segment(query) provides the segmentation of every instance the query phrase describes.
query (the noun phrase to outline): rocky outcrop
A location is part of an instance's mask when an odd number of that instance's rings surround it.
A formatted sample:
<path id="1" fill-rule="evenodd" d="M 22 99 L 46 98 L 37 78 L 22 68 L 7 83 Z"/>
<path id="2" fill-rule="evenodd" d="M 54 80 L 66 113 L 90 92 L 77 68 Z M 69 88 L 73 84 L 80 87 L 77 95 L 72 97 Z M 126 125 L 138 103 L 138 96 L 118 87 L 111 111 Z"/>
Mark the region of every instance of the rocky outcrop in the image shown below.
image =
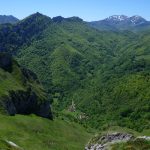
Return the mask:
<path id="1" fill-rule="evenodd" d="M 6 71 L 11 72 L 12 70 L 12 57 L 11 56 L 7 54 L 7 55 L 4 53 L 0 53 L 0 68 L 4 69 Z"/>
<path id="2" fill-rule="evenodd" d="M 15 91 L 10 92 L 10 93 L 9 97 L 5 97 L 2 102 L 3 106 L 6 110 L 9 115 L 22 114 L 26 115 L 31 114 L 35 114 L 42 117 L 47 118 L 48 118 L 52 119 L 52 115 L 50 107 L 50 102 L 48 101 L 39 99 L 35 92 L 34 92 L 30 89 L 26 90 L 28 91 L 21 91 L 13 92 Z"/>
<path id="3" fill-rule="evenodd" d="M 68 111 L 73 112 L 77 111 L 76 110 L 76 106 L 73 100 L 72 99 L 72 104 L 69 106 Z"/>
<path id="4" fill-rule="evenodd" d="M 13 142 L 11 141 L 5 140 L 4 142 L 8 145 L 10 149 L 17 150 L 25 150 Z"/>
<path id="5" fill-rule="evenodd" d="M 137 143 L 139 143 L 139 145 L 140 145 L 138 149 L 143 149 L 148 150 L 150 147 L 150 146 L 145 144 L 146 143 L 150 141 L 150 137 L 146 136 L 141 136 L 135 137 L 131 134 L 125 133 L 108 133 L 110 134 L 102 135 L 98 135 L 91 139 L 91 140 L 87 146 L 86 145 L 85 150 L 110 150 L 114 148 L 112 147 L 116 144 L 122 143 L 129 145 L 126 143 L 130 143 L 130 148 L 128 149 L 136 149 L 138 148 Z M 124 149 L 123 147 L 122 149 Z M 136 147 L 133 146 L 136 146 Z"/>
<path id="6" fill-rule="evenodd" d="M 85 150 L 109 150 L 109 146 L 112 144 L 120 142 L 126 142 L 132 139 L 133 137 L 133 135 L 125 133 L 114 133 L 110 134 L 104 135 L 98 138 L 96 142 L 95 144 L 94 142 L 94 144 L 90 142 L 88 145 L 88 146 L 85 147 Z"/>
<path id="7" fill-rule="evenodd" d="M 0 53 L 0 80 L 12 80 L 10 86 L 8 82 L 8 90 L 5 86 L 5 90 L 3 90 L 3 93 L 0 93 L 0 112 L 2 113 L 11 115 L 20 114 L 28 115 L 29 114 L 35 114 L 42 117 L 52 119 L 52 115 L 50 106 L 50 102 L 47 98 L 46 92 L 45 92 L 40 83 L 35 73 L 18 65 L 18 64 L 12 57 L 5 53 Z M 22 88 L 17 88 L 15 89 L 9 87 L 13 87 L 13 82 L 16 82 Z M 5 75 L 5 71 L 6 73 L 6 77 L 4 77 Z M 2 79 L 1 75 L 2 73 L 3 77 Z M 2 87 L 0 87 L 0 88 L 4 88 Z"/>

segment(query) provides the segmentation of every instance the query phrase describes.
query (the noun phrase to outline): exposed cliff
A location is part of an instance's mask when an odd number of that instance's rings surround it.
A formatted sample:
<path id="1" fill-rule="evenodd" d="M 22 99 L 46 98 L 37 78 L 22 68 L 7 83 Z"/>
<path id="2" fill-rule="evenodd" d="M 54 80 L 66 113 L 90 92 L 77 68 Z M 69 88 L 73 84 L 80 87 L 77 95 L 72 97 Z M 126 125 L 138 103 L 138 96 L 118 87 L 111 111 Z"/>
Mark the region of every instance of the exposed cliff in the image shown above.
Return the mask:
<path id="1" fill-rule="evenodd" d="M 113 133 L 108 133 L 104 135 L 98 135 L 93 138 L 85 148 L 85 150 L 132 150 L 130 149 L 137 150 L 141 150 L 143 149 L 148 150 L 150 147 L 150 137 L 146 136 L 138 136 L 136 137 L 130 133 L 131 134 L 126 133 L 122 133 L 117 132 Z"/>
<path id="2" fill-rule="evenodd" d="M 12 57 L 7 54 L 3 53 L 0 53 L 0 104 L 0 113 L 12 115 L 19 114 L 35 114 L 39 116 L 52 119 L 52 116 L 50 106 L 50 102 L 47 98 L 47 96 L 36 75 L 31 71 L 27 69 L 21 67 Z"/>

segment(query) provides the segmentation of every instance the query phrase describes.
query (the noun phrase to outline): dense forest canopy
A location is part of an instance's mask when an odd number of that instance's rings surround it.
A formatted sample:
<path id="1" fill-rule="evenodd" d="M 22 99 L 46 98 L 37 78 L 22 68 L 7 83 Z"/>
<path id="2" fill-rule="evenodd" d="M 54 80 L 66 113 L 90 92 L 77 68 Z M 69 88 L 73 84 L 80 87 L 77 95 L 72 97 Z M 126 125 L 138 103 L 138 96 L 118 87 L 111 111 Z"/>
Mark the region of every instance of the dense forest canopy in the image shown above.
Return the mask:
<path id="1" fill-rule="evenodd" d="M 126 126 L 140 131 L 149 128 L 150 110 L 150 89 L 149 91 L 150 83 L 150 31 L 148 28 L 139 32 L 133 32 L 130 30 L 101 31 L 90 26 L 88 23 L 77 17 L 67 18 L 60 17 L 50 18 L 39 13 L 36 13 L 20 21 L 16 24 L 6 24 L 0 25 L 0 51 L 6 52 L 12 54 L 20 63 L 22 65 L 34 71 L 38 76 L 47 91 L 49 98 L 53 102 L 58 103 L 55 106 L 57 110 L 62 110 L 68 108 L 72 101 L 76 104 L 77 110 L 84 112 L 88 117 L 85 124 L 92 127 L 104 129 L 112 125 Z"/>

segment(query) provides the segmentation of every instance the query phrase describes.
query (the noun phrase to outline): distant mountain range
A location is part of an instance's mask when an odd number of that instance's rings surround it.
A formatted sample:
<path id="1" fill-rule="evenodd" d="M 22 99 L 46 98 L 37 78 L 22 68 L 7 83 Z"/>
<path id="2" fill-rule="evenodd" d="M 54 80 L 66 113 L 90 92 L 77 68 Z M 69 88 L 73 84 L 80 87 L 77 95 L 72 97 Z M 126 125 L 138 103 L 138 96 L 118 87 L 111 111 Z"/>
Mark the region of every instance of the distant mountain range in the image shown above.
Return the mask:
<path id="1" fill-rule="evenodd" d="M 117 30 L 130 30 L 135 31 L 144 30 L 148 28 L 150 28 L 150 21 L 148 21 L 140 16 L 137 15 L 130 17 L 123 15 L 114 15 L 112 16 L 111 16 L 103 20 L 90 22 L 90 26 L 94 27 L 100 30 L 114 30 L 112 31 Z"/>
<path id="2" fill-rule="evenodd" d="M 19 21 L 20 20 L 15 17 L 11 15 L 7 16 L 8 15 L 0 15 L 0 24 L 11 23 L 13 24 Z"/>
<path id="3" fill-rule="evenodd" d="M 148 21 L 142 17 L 137 15 L 130 17 L 129 17 L 125 15 L 115 15 L 111 16 L 102 20 L 97 21 L 87 22 L 88 25 L 95 28 L 100 30 L 102 31 L 106 30 L 107 31 L 127 30 L 137 32 L 137 31 L 141 31 L 146 30 L 150 28 L 150 21 Z M 18 22 L 20 20 L 15 17 L 11 15 L 7 16 L 8 15 L 0 15 L 0 24 L 10 23 L 13 24 Z M 57 22 L 61 22 L 65 20 L 67 21 L 71 21 L 75 19 L 75 20 L 82 21 L 84 21 L 78 17 L 65 18 L 60 16 L 58 16 L 51 19 L 54 20 L 52 21 L 59 23 Z"/>

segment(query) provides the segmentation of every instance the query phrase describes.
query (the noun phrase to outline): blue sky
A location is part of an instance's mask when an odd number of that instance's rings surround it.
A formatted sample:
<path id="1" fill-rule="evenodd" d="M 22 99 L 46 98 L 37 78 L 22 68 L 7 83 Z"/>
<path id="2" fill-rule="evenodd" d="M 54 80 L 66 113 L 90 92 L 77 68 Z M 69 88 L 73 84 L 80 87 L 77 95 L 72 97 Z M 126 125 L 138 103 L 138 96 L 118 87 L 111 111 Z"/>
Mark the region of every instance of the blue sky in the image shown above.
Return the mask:
<path id="1" fill-rule="evenodd" d="M 109 16 L 114 15 L 119 15 L 123 14 L 129 16 L 136 15 L 140 15 L 144 17 L 149 20 L 150 20 L 150 0 L 0 0 L 0 14 L 2 15 L 6 14 L 7 15 L 13 15 L 21 19 L 27 16 L 36 12 L 39 12 L 49 16 L 52 17 L 60 15 L 64 17 L 78 16 L 86 21 L 91 21 L 103 19 Z"/>

